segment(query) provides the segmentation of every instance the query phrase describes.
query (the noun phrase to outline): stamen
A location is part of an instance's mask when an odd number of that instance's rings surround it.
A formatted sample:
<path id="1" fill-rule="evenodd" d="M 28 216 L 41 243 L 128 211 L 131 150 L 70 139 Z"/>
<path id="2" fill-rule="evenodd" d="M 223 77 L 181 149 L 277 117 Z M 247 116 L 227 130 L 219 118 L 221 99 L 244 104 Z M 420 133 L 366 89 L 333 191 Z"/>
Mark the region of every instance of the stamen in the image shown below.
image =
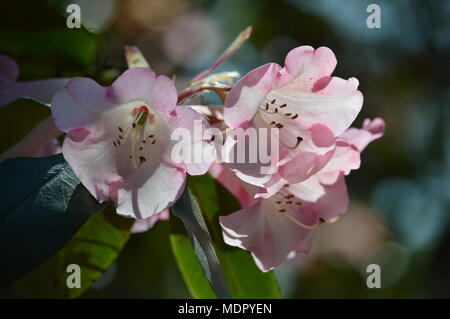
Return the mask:
<path id="1" fill-rule="evenodd" d="M 301 227 L 306 229 L 310 229 L 310 230 L 318 228 L 321 225 L 319 224 L 312 226 L 306 225 L 302 223 L 297 220 L 292 216 L 288 214 L 283 214 L 283 216 L 287 217 L 289 220 Z"/>
<path id="2" fill-rule="evenodd" d="M 299 145 L 303 140 L 303 137 L 302 139 L 299 135 L 297 138 L 296 144 L 295 145 L 291 147 L 287 146 L 286 147 L 290 149 L 294 149 L 298 147 Z"/>

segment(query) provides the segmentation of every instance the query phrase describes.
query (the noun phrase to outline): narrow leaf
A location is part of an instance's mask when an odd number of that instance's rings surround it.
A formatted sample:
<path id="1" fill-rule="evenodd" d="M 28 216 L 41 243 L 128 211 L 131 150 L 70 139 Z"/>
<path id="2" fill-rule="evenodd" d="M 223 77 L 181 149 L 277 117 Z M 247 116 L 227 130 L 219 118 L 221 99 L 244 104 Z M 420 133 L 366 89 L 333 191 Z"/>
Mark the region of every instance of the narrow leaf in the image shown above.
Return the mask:
<path id="1" fill-rule="evenodd" d="M 173 214 L 182 220 L 191 240 L 196 255 L 203 269 L 205 274 L 212 286 L 216 294 L 220 298 L 230 298 L 215 250 L 212 244 L 210 236 L 197 200 L 190 192 L 187 187 L 175 205 L 172 208 Z"/>
<path id="2" fill-rule="evenodd" d="M 172 248 L 172 251 L 176 260 L 181 273 L 192 297 L 199 299 L 213 299 L 217 298 L 215 293 L 206 277 L 201 265 L 194 252 L 192 244 L 181 220 L 174 217 L 169 220 L 170 232 L 170 240 Z"/>
<path id="3" fill-rule="evenodd" d="M 226 245 L 223 240 L 221 228 L 219 222 L 219 216 L 229 214 L 240 209 L 240 205 L 233 195 L 208 174 L 201 176 L 190 176 L 188 180 L 188 185 L 197 198 L 204 216 L 213 240 L 220 262 L 223 271 L 233 298 L 282 298 L 281 293 L 276 279 L 273 272 L 264 273 L 259 270 L 250 254 L 244 250 Z"/>

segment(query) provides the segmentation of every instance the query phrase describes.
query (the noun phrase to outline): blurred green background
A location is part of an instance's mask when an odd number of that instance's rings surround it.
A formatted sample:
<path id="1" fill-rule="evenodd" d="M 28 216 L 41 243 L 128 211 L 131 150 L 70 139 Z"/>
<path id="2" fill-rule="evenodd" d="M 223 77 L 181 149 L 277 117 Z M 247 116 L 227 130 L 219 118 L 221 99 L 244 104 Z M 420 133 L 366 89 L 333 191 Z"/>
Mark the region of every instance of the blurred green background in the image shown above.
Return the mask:
<path id="1" fill-rule="evenodd" d="M 298 0 L 147 0 L 116 1 L 112 0 L 76 0 L 63 1 L 42 1 L 6 1 L 2 3 L 0 27 L 0 52 L 8 54 L 18 61 L 21 69 L 20 80 L 56 77 L 89 76 L 104 84 L 110 84 L 126 67 L 123 50 L 124 45 L 136 45 L 141 49 L 153 69 L 158 73 L 176 77 L 177 85 L 182 86 L 191 77 L 210 64 L 239 32 L 249 25 L 253 26 L 253 36 L 220 70 L 236 70 L 243 74 L 264 63 L 275 62 L 282 64 L 287 52 L 298 45 L 328 46 L 335 52 L 338 62 L 335 75 L 345 78 L 353 76 L 359 79 L 365 99 L 363 109 L 355 125 L 360 126 L 364 118 L 381 116 L 387 122 L 386 135 L 364 151 L 362 168 L 347 177 L 351 203 L 350 211 L 335 224 L 319 228 L 310 254 L 300 256 L 284 264 L 276 271 L 284 296 L 288 298 L 324 297 L 329 298 L 359 298 L 450 297 L 450 125 L 449 53 L 450 49 L 450 1 Z M 183 298 L 189 296 L 171 252 L 167 223 L 159 222 L 150 232 L 132 236 L 120 257 L 83 297 L 90 298 Z M 65 8 L 70 3 L 78 3 L 81 8 L 81 21 L 86 29 L 78 30 L 66 28 Z M 382 289 L 368 289 L 366 285 L 366 266 L 372 263 L 381 265 Z M 366 25 L 367 7 L 371 2 L 381 6 L 381 29 L 369 29 Z"/>

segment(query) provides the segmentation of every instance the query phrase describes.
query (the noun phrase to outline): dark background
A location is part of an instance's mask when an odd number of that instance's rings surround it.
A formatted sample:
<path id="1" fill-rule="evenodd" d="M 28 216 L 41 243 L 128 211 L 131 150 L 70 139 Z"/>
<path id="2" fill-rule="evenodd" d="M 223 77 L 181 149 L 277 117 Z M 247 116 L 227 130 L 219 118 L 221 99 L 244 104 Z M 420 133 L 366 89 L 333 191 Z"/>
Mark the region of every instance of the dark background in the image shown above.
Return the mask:
<path id="1" fill-rule="evenodd" d="M 380 116 L 386 120 L 387 128 L 385 136 L 371 145 L 363 154 L 362 168 L 352 173 L 347 179 L 351 202 L 350 210 L 337 224 L 321 226 L 311 252 L 286 263 L 276 271 L 285 297 L 304 298 L 314 297 L 357 298 L 450 297 L 450 128 L 447 123 L 450 119 L 449 101 L 450 1 L 281 0 L 277 1 L 227 0 L 136 0 L 54 1 L 5 1 L 1 3 L 0 50 L 17 60 L 21 69 L 20 81 L 56 77 L 89 76 L 106 85 L 126 68 L 123 45 L 138 45 L 157 74 L 176 75 L 176 84 L 181 85 L 210 64 L 239 32 L 249 25 L 253 26 L 253 36 L 220 70 L 236 70 L 243 74 L 260 65 L 269 62 L 283 63 L 286 53 L 298 45 L 329 46 L 339 59 L 335 75 L 345 78 L 357 77 L 365 99 L 363 109 L 354 125 L 360 126 L 364 118 Z M 84 297 L 166 298 L 189 297 L 172 255 L 167 235 L 168 223 L 160 222 L 150 232 L 132 236 L 121 256 Z M 63 15 L 68 3 L 80 3 L 82 24 L 89 30 L 68 30 Z M 366 266 L 372 263 L 380 264 L 382 273 L 382 289 L 368 289 L 366 285 Z M 368 29 L 366 8 L 371 2 L 381 6 L 381 29 Z"/>

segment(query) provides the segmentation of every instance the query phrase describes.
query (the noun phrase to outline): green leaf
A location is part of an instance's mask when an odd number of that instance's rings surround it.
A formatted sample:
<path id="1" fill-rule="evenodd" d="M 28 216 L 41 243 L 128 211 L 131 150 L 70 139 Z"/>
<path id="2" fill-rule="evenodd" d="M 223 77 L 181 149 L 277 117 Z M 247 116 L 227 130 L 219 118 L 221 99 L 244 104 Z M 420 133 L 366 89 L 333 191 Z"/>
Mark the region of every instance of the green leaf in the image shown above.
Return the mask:
<path id="1" fill-rule="evenodd" d="M 14 297 L 29 298 L 75 298 L 79 296 L 89 288 L 95 280 L 99 278 L 111 265 L 123 249 L 130 236 L 130 228 L 135 220 L 117 215 L 111 202 L 99 212 L 91 216 L 79 231 L 66 244 L 60 251 L 25 277 L 14 284 L 12 289 Z M 81 288 L 67 288 L 67 277 L 71 274 L 67 270 L 67 266 L 72 264 L 79 265 L 81 270 Z"/>
<path id="2" fill-rule="evenodd" d="M 276 278 L 272 272 L 263 273 L 257 267 L 252 257 L 248 252 L 238 248 L 226 245 L 223 240 L 221 228 L 219 222 L 219 215 L 227 215 L 240 209 L 240 205 L 233 195 L 220 184 L 207 174 L 202 176 L 188 176 L 188 186 L 192 193 L 197 199 L 203 213 L 211 235 L 219 258 L 220 263 L 233 298 L 282 298 L 281 293 Z"/>
<path id="3" fill-rule="evenodd" d="M 209 282 L 206 277 L 201 265 L 196 256 L 191 242 L 182 222 L 179 218 L 171 218 L 169 222 L 170 230 L 170 239 L 171 247 L 181 273 L 192 297 L 199 299 L 213 299 L 217 298 Z"/>
<path id="4" fill-rule="evenodd" d="M 0 154 L 15 145 L 20 141 L 36 126 L 51 115 L 51 111 L 49 107 L 34 100 L 27 98 L 20 98 L 0 109 Z"/>
<path id="5" fill-rule="evenodd" d="M 172 208 L 172 213 L 182 220 L 190 239 L 196 256 L 203 270 L 206 277 L 211 284 L 216 294 L 220 298 L 230 298 L 230 297 L 216 253 L 212 244 L 210 236 L 197 200 L 192 195 L 188 188 L 186 188 L 180 198 Z M 186 271 L 183 269 L 182 273 Z"/>
<path id="6" fill-rule="evenodd" d="M 102 207 L 81 184 L 70 167 L 64 160 L 61 154 L 44 158 L 19 158 L 7 160 L 0 163 L 0 192 L 1 196 L 0 219 L 0 286 L 8 286 L 13 282 L 31 271 L 59 250 L 73 236 L 89 217 L 91 213 L 99 211 Z"/>

